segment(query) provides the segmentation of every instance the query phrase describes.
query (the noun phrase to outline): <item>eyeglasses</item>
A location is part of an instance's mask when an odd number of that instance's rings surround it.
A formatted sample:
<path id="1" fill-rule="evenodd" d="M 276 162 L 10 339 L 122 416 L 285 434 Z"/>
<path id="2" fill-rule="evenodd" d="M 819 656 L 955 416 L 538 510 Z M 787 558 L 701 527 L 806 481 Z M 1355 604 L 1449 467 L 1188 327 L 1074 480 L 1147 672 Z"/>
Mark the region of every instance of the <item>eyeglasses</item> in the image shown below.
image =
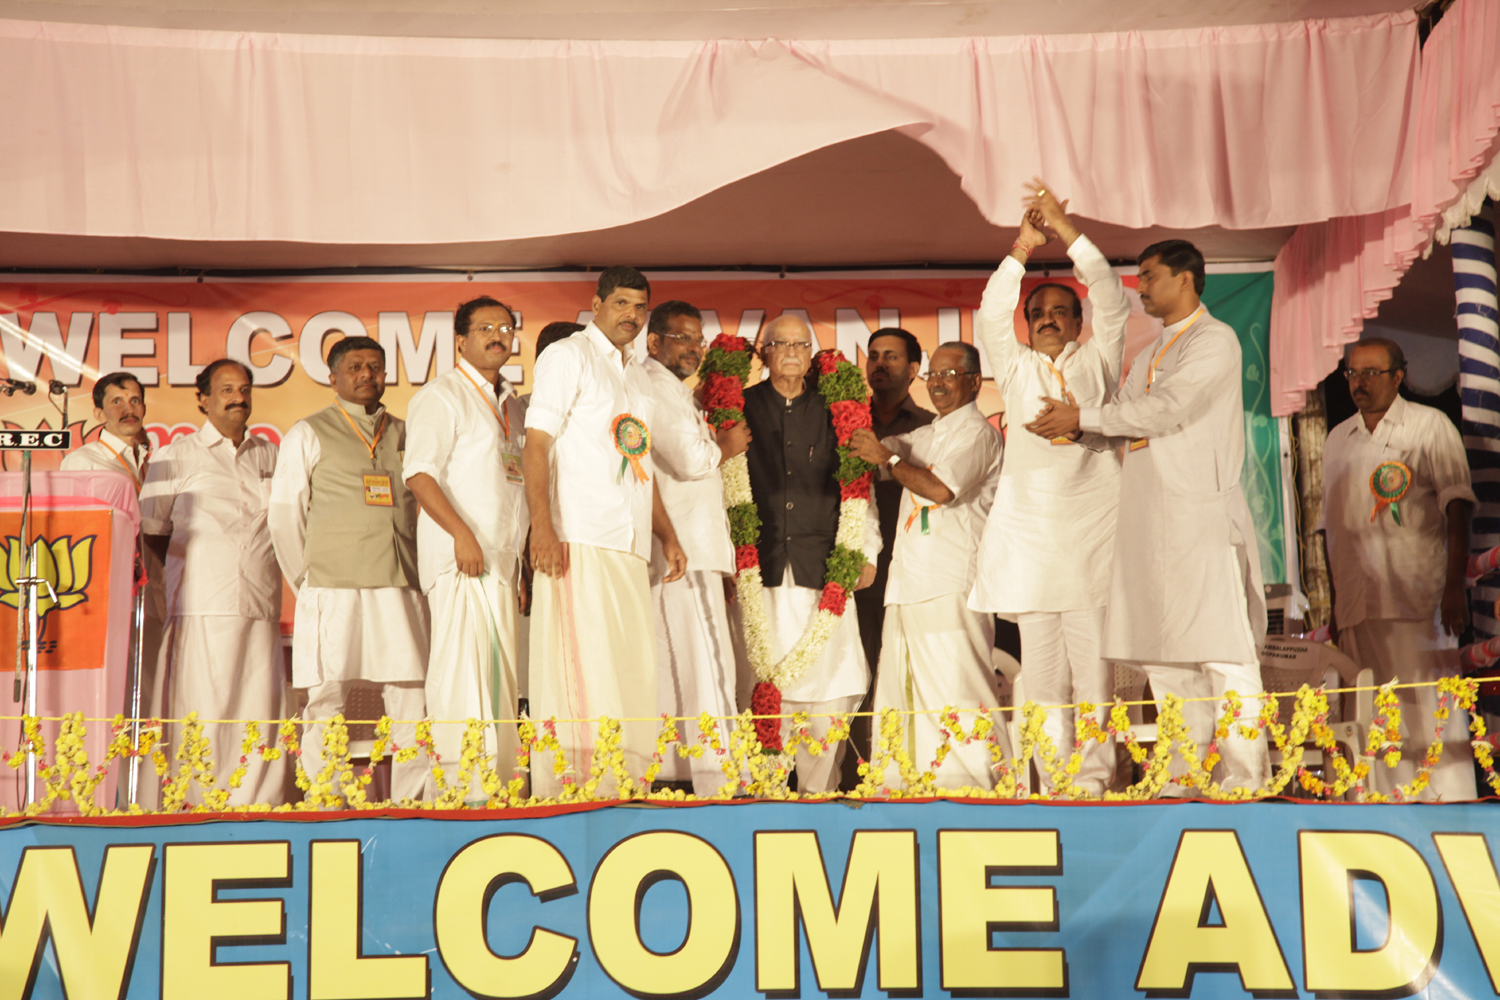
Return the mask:
<path id="1" fill-rule="evenodd" d="M 514 333 L 515 327 L 508 325 L 484 324 L 470 327 L 468 332 L 471 334 L 499 334 L 504 335 Z"/>
<path id="2" fill-rule="evenodd" d="M 772 349 L 779 350 L 812 351 L 812 344 L 808 342 L 775 340 L 766 343 L 766 347 Z"/>
<path id="3" fill-rule="evenodd" d="M 1344 374 L 1348 381 L 1365 380 L 1371 379 L 1377 376 L 1390 374 L 1400 369 L 1391 368 L 1382 370 L 1376 369 L 1345 369 Z"/>
<path id="4" fill-rule="evenodd" d="M 701 337 L 694 337 L 686 334 L 676 333 L 663 333 L 661 337 L 701 349 L 706 346 L 706 341 Z"/>
<path id="5" fill-rule="evenodd" d="M 977 374 L 973 372 L 950 370 L 931 371 L 922 376 L 924 381 L 931 382 L 937 381 L 948 382 L 952 382 L 962 377 Z"/>

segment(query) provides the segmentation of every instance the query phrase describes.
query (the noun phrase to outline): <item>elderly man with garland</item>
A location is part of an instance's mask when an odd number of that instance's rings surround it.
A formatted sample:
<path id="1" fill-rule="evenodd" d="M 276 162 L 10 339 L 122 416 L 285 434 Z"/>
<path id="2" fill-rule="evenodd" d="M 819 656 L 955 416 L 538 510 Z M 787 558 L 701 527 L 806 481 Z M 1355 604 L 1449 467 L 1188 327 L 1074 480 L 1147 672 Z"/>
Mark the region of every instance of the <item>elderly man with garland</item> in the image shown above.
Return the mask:
<path id="1" fill-rule="evenodd" d="M 1182 713 L 1190 738 L 1206 753 L 1225 694 L 1240 695 L 1243 721 L 1258 717 L 1263 690 L 1258 656 L 1266 621 L 1255 530 L 1240 484 L 1244 453 L 1241 346 L 1233 329 L 1210 315 L 1200 299 L 1206 278 L 1203 256 L 1190 242 L 1173 239 L 1149 246 L 1139 254 L 1138 291 L 1146 313 L 1163 321 L 1163 333 L 1135 358 L 1126 382 L 1113 399 L 1100 405 L 1081 407 L 1049 394 L 1041 411 L 1026 429 L 1049 440 L 1081 431 L 1126 440 L 1113 566 L 1102 653 L 1106 659 L 1141 665 L 1159 702 L 1168 694 L 1188 699 Z M 1270 765 L 1265 739 L 1245 740 L 1236 729 L 1219 742 L 1223 788 L 1253 790 L 1262 786 Z M 1174 753 L 1172 776 L 1186 777 L 1187 763 Z M 1184 784 L 1172 784 L 1165 795 L 1192 794 Z"/>
<path id="2" fill-rule="evenodd" d="M 829 558 L 834 552 L 840 525 L 841 488 L 837 476 L 841 459 L 834 423 L 822 396 L 808 376 L 813 367 L 814 339 L 809 325 L 795 314 L 785 314 L 765 326 L 761 342 L 761 360 L 770 377 L 744 391 L 744 413 L 752 435 L 748 458 L 751 487 L 761 522 L 758 552 L 765 595 L 762 609 L 738 607 L 743 628 L 763 619 L 767 628 L 772 672 L 800 643 L 819 610 Z M 840 620 L 822 648 L 788 664 L 791 676 L 780 674 L 781 713 L 810 713 L 809 735 L 824 740 L 832 722 L 828 715 L 855 712 L 868 690 L 870 674 L 853 607 Z M 845 743 L 839 741 L 831 751 L 814 756 L 799 747 L 796 759 L 798 789 L 809 794 L 836 790 Z M 873 560 L 880 548 L 878 513 L 872 498 L 862 526 L 852 526 L 865 560 Z M 773 678 L 755 675 L 746 651 L 741 667 L 741 703 L 747 687 Z M 869 586 L 876 572 L 872 561 L 859 568 L 855 590 Z M 783 742 L 790 732 L 790 717 L 782 722 Z"/>
<path id="3" fill-rule="evenodd" d="M 304 718 L 320 721 L 345 712 L 346 697 L 357 684 L 381 686 L 385 714 L 400 722 L 391 733 L 397 746 L 415 746 L 415 721 L 427 716 L 423 688 L 428 650 L 427 605 L 419 584 L 416 543 L 418 508 L 401 472 L 407 444 L 406 424 L 380 404 L 386 387 L 386 355 L 379 342 L 362 335 L 339 340 L 329 352 L 330 385 L 337 391 L 334 404 L 292 425 L 283 438 L 271 490 L 269 526 L 282 572 L 296 593 L 296 630 L 293 641 L 293 686 L 308 692 Z M 428 775 L 425 758 L 392 765 L 392 799 L 423 799 Z M 303 740 L 303 766 L 311 776 L 322 772 L 322 724 L 309 726 Z"/>
<path id="4" fill-rule="evenodd" d="M 148 467 L 141 494 L 142 532 L 166 568 L 167 621 L 160 658 L 169 716 L 180 719 L 195 711 L 201 719 L 260 719 L 263 743 L 274 743 L 272 728 L 283 713 L 285 684 L 280 628 L 282 580 L 267 522 L 270 487 L 277 459 L 277 445 L 250 432 L 252 377 L 247 365 L 223 358 L 206 366 L 196 379 L 198 407 L 206 416 L 205 426 L 162 447 Z M 250 756 L 239 788 L 229 790 L 229 778 L 240 765 L 243 726 L 222 724 L 205 726 L 217 788 L 229 791 L 228 805 L 275 804 L 282 800 L 283 761 Z"/>
<path id="5" fill-rule="evenodd" d="M 664 586 L 683 578 L 687 562 L 661 498 L 650 442 L 657 409 L 649 376 L 634 354 L 633 343 L 646 325 L 650 285 L 634 267 L 613 266 L 600 273 L 592 303 L 594 319 L 584 330 L 552 345 L 536 365 L 524 457 L 530 513 L 535 602 L 531 613 L 531 701 L 534 717 L 566 719 L 656 719 L 658 707 L 656 641 L 649 569 L 653 534 L 660 539 Z M 582 721 L 557 724 L 557 738 L 577 783 L 587 781 L 597 739 L 597 724 Z M 625 769 L 637 781 L 653 758 L 658 725 L 654 722 L 624 722 L 620 737 Z M 544 796 L 556 796 L 561 789 L 549 762 L 533 757 L 533 791 Z M 605 773 L 599 792 L 606 795 L 617 786 L 616 775 Z"/>
<path id="6" fill-rule="evenodd" d="M 744 422 L 714 433 L 686 381 L 698 371 L 705 349 L 700 311 L 687 302 L 672 300 L 654 307 L 648 324 L 646 369 L 657 409 L 651 436 L 658 491 L 688 561 L 688 571 L 676 581 L 665 582 L 668 565 L 659 540 L 653 544 L 651 575 L 656 621 L 659 712 L 672 717 L 695 717 L 705 712 L 721 720 L 736 715 L 735 662 L 725 595 L 736 567 L 720 474 L 722 462 L 745 451 L 751 437 Z M 691 780 L 695 795 L 709 797 L 725 782 L 721 759 L 711 753 L 685 760 L 673 752 L 659 774 L 666 780 Z M 679 724 L 684 744 L 696 740 L 697 723 Z"/>
<path id="7" fill-rule="evenodd" d="M 1407 368 L 1402 348 L 1390 340 L 1367 338 L 1351 346 L 1345 371 L 1357 413 L 1328 432 L 1323 458 L 1324 499 L 1322 524 L 1333 591 L 1333 627 L 1338 645 L 1358 663 L 1373 670 L 1375 682 L 1431 682 L 1460 673 L 1456 639 L 1468 626 L 1467 572 L 1470 522 L 1475 502 L 1467 456 L 1458 430 L 1441 411 L 1408 401 L 1398 394 Z M 1439 701 L 1436 687 L 1398 688 L 1401 703 L 1402 759 L 1394 769 L 1377 760 L 1370 774 L 1369 787 L 1386 795 L 1411 782 L 1436 735 Z M 1474 798 L 1476 789 L 1465 712 L 1454 709 L 1443 723 L 1443 754 L 1420 798 L 1452 801 Z"/>
<path id="8" fill-rule="evenodd" d="M 1103 726 L 1114 691 L 1112 671 L 1100 652 L 1109 586 L 1120 483 L 1120 459 L 1113 448 L 1092 448 L 1066 437 L 1051 440 L 1024 433 L 1012 433 L 991 516 L 984 530 L 979 568 L 969 607 L 1018 621 L 1026 697 L 1042 705 L 1063 706 L 1085 701 L 1099 707 L 1095 719 Z M 1038 411 L 1043 396 L 1064 394 L 1081 405 L 1101 405 L 1119 383 L 1130 304 L 1119 278 L 1102 253 L 1069 219 L 1056 197 L 1037 181 L 1014 246 L 988 283 L 976 320 L 977 337 L 987 352 L 1013 428 L 1022 426 Z M 1049 241 L 1044 224 L 1062 239 L 1092 305 L 1092 336 L 1081 344 L 1083 305 L 1073 288 L 1055 283 L 1040 283 L 1027 297 L 1024 314 L 1030 346 L 1023 346 L 1015 336 L 1014 315 L 1029 254 Z M 1115 764 L 1115 745 L 1089 740 L 1081 749 L 1081 768 L 1073 782 L 1097 796 L 1110 784 Z M 1068 754 L 1075 741 L 1072 709 L 1049 709 L 1043 731 L 1060 754 Z M 1052 778 L 1042 771 L 1041 782 L 1049 786 Z"/>
<path id="9" fill-rule="evenodd" d="M 424 688 L 428 715 L 453 723 L 433 726 L 434 742 L 450 782 L 458 768 L 464 729 L 457 719 L 513 719 L 518 709 L 518 564 L 527 520 L 521 461 L 526 411 L 501 371 L 512 355 L 515 321 L 512 309 L 491 297 L 483 296 L 461 304 L 454 315 L 456 365 L 424 385 L 409 402 L 402 475 L 420 507 L 416 530 L 418 577 L 429 606 L 433 631 Z M 488 726 L 483 750 L 501 776 L 508 778 L 514 768 L 519 741 L 515 726 Z M 463 794 L 468 802 L 486 798 L 476 770 Z"/>
<path id="10" fill-rule="evenodd" d="M 102 425 L 96 440 L 85 443 L 62 458 L 62 471 L 108 471 L 128 475 L 139 495 L 151 455 L 151 441 L 145 430 L 146 403 L 143 388 L 136 376 L 125 370 L 103 375 L 93 386 L 94 420 Z M 140 575 L 145 577 L 141 626 L 137 641 L 140 651 L 141 714 L 149 719 L 161 716 L 164 709 L 163 673 L 157 667 L 166 612 L 163 563 L 144 542 L 144 535 L 138 553 Z M 160 791 L 156 781 L 144 781 L 140 786 L 137 802 L 146 809 L 156 808 Z"/>
<path id="11" fill-rule="evenodd" d="M 990 614 L 970 610 L 966 602 L 976 574 L 979 544 L 1001 471 L 1002 439 L 974 404 L 981 381 L 979 353 L 972 345 L 955 342 L 941 345 L 930 356 L 928 395 L 938 412 L 936 420 L 907 433 L 878 440 L 871 429 L 857 429 L 849 440 L 855 455 L 881 468 L 880 475 L 901 484 L 899 519 L 886 594 L 886 614 L 873 702 L 876 711 L 934 712 L 948 705 L 964 711 L 1000 705 L 992 659 L 994 620 Z M 993 787 L 995 777 L 986 741 L 955 746 L 935 775 L 940 787 Z M 918 714 L 904 718 L 912 763 L 921 770 L 931 766 L 944 735 L 937 716 Z"/>

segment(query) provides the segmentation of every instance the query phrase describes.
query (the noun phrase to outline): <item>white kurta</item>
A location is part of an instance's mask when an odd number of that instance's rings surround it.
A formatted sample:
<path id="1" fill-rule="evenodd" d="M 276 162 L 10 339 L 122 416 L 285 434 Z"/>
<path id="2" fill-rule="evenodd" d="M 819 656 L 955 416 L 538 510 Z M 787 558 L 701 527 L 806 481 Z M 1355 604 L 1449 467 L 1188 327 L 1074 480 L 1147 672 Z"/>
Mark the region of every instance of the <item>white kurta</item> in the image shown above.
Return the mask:
<path id="1" fill-rule="evenodd" d="M 942 505 L 903 488 L 892 561 L 885 594 L 886 614 L 873 704 L 877 712 L 887 708 L 924 713 L 950 706 L 963 710 L 998 707 L 1000 698 L 991 661 L 995 630 L 991 614 L 968 609 L 966 599 L 975 579 L 979 544 L 1001 472 L 1003 445 L 1000 437 L 972 402 L 909 433 L 886 439 L 884 445 L 912 465 L 929 469 L 955 496 Z M 939 787 L 992 787 L 995 779 L 986 742 L 957 746 L 936 773 Z M 904 719 L 912 762 L 920 771 L 930 768 L 942 736 L 937 714 L 915 714 Z M 886 776 L 887 783 L 900 782 L 894 770 Z"/>
<path id="2" fill-rule="evenodd" d="M 1118 527 L 1103 650 L 1106 659 L 1157 663 L 1258 662 L 1258 645 L 1265 632 L 1265 611 L 1256 537 L 1240 484 L 1244 452 L 1241 352 L 1234 330 L 1203 312 L 1171 326 L 1137 357 L 1124 385 L 1113 402 L 1080 410 L 1083 431 L 1148 440 L 1147 446 L 1126 452 L 1123 465 Z M 1146 392 L 1148 371 L 1160 354 L 1153 386 Z M 1187 331 L 1163 352 L 1177 333 Z"/>
<path id="3" fill-rule="evenodd" d="M 63 457 L 60 467 L 64 471 L 87 471 L 91 470 L 120 472 L 129 476 L 135 484 L 138 492 L 144 480 L 144 468 L 148 466 L 150 454 L 149 446 L 138 446 L 125 441 L 106 429 L 101 429 L 98 438 L 94 441 L 83 444 Z"/>
<path id="4" fill-rule="evenodd" d="M 692 389 L 657 361 L 648 357 L 643 363 L 655 404 L 654 420 L 650 428 L 657 489 L 692 570 L 730 574 L 734 572 L 734 559 L 720 473 L 721 455 L 716 436 L 693 397 Z M 654 578 L 664 570 L 659 541 L 654 539 L 652 557 Z"/>
<path id="5" fill-rule="evenodd" d="M 1325 531 L 1335 601 L 1334 618 L 1341 629 L 1359 624 L 1368 618 L 1431 622 L 1437 617 L 1446 579 L 1447 557 L 1447 507 L 1453 499 L 1476 502 L 1463 442 L 1452 422 L 1442 412 L 1398 397 L 1372 432 L 1365 428 L 1363 417 L 1357 413 L 1328 432 L 1323 459 L 1324 502 L 1321 529 Z M 1386 461 L 1401 461 L 1412 471 L 1407 495 L 1399 501 L 1400 525 L 1388 507 L 1372 520 L 1376 502 L 1368 484 L 1376 468 Z"/>
<path id="6" fill-rule="evenodd" d="M 975 327 L 1002 394 L 1011 431 L 991 515 L 982 539 L 982 558 L 969 606 L 1011 618 L 1020 612 L 1085 610 L 1104 606 L 1107 600 L 1120 485 L 1120 461 L 1114 450 L 1094 450 L 1078 444 L 1058 445 L 1023 430 L 1039 411 L 1042 397 L 1063 398 L 1064 386 L 1080 406 L 1098 406 L 1108 399 L 1119 382 L 1130 304 L 1118 277 L 1100 251 L 1083 235 L 1069 249 L 1077 278 L 1087 284 L 1092 313 L 1092 335 L 1085 343 L 1069 343 L 1055 361 L 1017 341 L 1013 319 L 1025 270 L 1008 256 L 988 282 Z"/>
<path id="7" fill-rule="evenodd" d="M 426 602 L 420 592 L 410 587 L 337 588 L 306 586 L 305 542 L 312 474 L 321 457 L 320 437 L 303 421 L 296 422 L 284 435 L 272 484 L 268 523 L 281 569 L 296 593 L 296 628 L 293 640 L 293 687 L 306 688 L 330 681 L 423 682 L 428 651 Z"/>

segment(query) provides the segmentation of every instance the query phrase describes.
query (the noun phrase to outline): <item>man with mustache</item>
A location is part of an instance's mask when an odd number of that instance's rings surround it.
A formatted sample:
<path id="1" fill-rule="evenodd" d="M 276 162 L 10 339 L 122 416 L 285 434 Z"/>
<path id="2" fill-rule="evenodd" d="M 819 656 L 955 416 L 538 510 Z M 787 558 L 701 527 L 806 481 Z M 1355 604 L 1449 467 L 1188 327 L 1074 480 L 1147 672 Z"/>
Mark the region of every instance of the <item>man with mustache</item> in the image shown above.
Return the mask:
<path id="1" fill-rule="evenodd" d="M 651 574 L 656 623 L 659 712 L 674 717 L 696 717 L 706 711 L 719 720 L 736 715 L 736 677 L 726 600 L 735 566 L 720 472 L 722 462 L 745 451 L 751 436 L 744 422 L 715 433 L 685 381 L 697 371 L 706 348 L 699 309 L 676 299 L 654 307 L 647 329 L 647 359 L 644 363 L 656 405 L 651 440 L 659 494 L 689 563 L 687 573 L 671 583 L 664 580 L 668 567 L 660 542 L 653 545 Z M 661 776 L 667 780 L 691 780 L 695 795 L 708 797 L 726 782 L 721 759 L 709 751 L 700 758 L 683 760 L 674 752 L 665 760 Z M 696 722 L 678 723 L 685 745 L 697 742 Z"/>
<path id="2" fill-rule="evenodd" d="M 651 287 L 643 274 L 631 267 L 613 266 L 600 273 L 592 303 L 594 319 L 584 330 L 550 346 L 534 371 L 524 456 L 535 598 L 530 621 L 531 703 L 534 717 L 583 720 L 599 718 L 654 720 L 622 723 L 621 746 L 627 771 L 638 782 L 655 752 L 658 675 L 649 570 L 654 535 L 660 539 L 664 585 L 682 579 L 688 564 L 661 498 L 652 442 L 657 410 L 648 374 L 634 356 L 633 343 L 646 325 Z M 586 782 L 595 749 L 597 723 L 581 721 L 557 724 L 556 735 L 572 769 L 569 781 Z M 562 791 L 551 765 L 533 758 L 533 792 L 550 797 Z M 597 793 L 610 794 L 617 781 L 607 770 Z"/>
<path id="3" fill-rule="evenodd" d="M 981 381 L 979 353 L 972 345 L 956 342 L 941 345 L 929 356 L 928 395 L 938 412 L 935 420 L 911 432 L 879 440 L 870 429 L 856 429 L 849 441 L 855 455 L 872 463 L 901 486 L 899 517 L 886 595 L 886 614 L 875 686 L 874 710 L 937 711 L 949 706 L 965 711 L 1000 704 L 991 660 L 994 639 L 993 615 L 968 609 L 966 601 L 975 576 L 979 542 L 1001 472 L 1002 440 L 974 403 Z M 935 775 L 940 788 L 993 787 L 995 776 L 986 742 L 955 746 Z M 913 765 L 926 770 L 944 739 L 939 716 L 918 714 L 905 718 Z"/>
<path id="4" fill-rule="evenodd" d="M 296 595 L 296 629 L 293 641 L 293 687 L 307 690 L 306 720 L 323 720 L 345 712 L 346 697 L 356 684 L 381 686 L 385 714 L 399 721 L 391 736 L 400 747 L 415 746 L 415 722 L 426 716 L 423 687 L 428 649 L 427 606 L 419 586 L 416 542 L 417 504 L 402 478 L 402 457 L 407 445 L 406 424 L 380 405 L 386 383 L 386 355 L 379 342 L 363 335 L 340 339 L 328 353 L 329 380 L 337 395 L 332 406 L 294 424 L 283 437 L 271 491 L 269 525 L 278 560 Z M 423 798 L 428 779 L 425 758 L 405 763 L 392 762 L 391 797 L 397 801 Z M 322 724 L 308 725 L 302 740 L 304 769 L 315 778 L 323 769 Z"/>
<path id="5" fill-rule="evenodd" d="M 778 663 L 795 647 L 816 610 L 824 583 L 825 562 L 835 546 L 840 506 L 837 439 L 829 412 L 809 375 L 814 352 L 813 332 L 805 321 L 788 312 L 767 324 L 761 335 L 761 360 L 770 377 L 745 390 L 745 415 L 753 437 L 748 453 L 751 485 L 761 521 L 759 553 L 772 660 Z M 846 610 L 817 660 L 782 691 L 783 741 L 789 733 L 792 713 L 807 712 L 811 717 L 808 733 L 822 741 L 832 723 L 828 715 L 855 712 L 869 689 L 869 666 L 860 640 L 857 615 Z M 834 751 L 812 756 L 799 747 L 796 763 L 799 790 L 808 794 L 836 789 L 846 742 L 837 743 Z M 868 587 L 875 577 L 873 561 L 881 547 L 877 507 L 873 499 L 867 513 L 862 549 L 869 562 L 861 572 L 856 589 Z M 746 705 L 755 680 L 746 666 L 741 682 L 741 704 Z"/>
<path id="6" fill-rule="evenodd" d="M 107 471 L 128 475 L 139 495 L 150 458 L 152 444 L 143 424 L 146 410 L 143 388 L 135 375 L 122 370 L 101 377 L 93 387 L 94 419 L 102 425 L 97 438 L 68 453 L 61 462 L 62 471 Z M 158 717 L 164 712 L 162 675 L 157 666 L 165 617 L 164 564 L 143 542 L 138 548 L 139 569 L 145 576 L 141 630 L 136 639 L 140 652 L 141 713 L 146 718 Z M 160 787 L 156 781 L 144 781 L 139 788 L 137 802 L 145 808 L 156 808 Z"/>
<path id="7" fill-rule="evenodd" d="M 1456 645 L 1470 620 L 1466 584 L 1470 522 L 1475 502 L 1467 456 L 1458 430 L 1442 412 L 1399 396 L 1407 365 L 1401 348 L 1390 340 L 1367 338 L 1352 345 L 1344 372 L 1358 413 L 1329 431 L 1323 455 L 1324 504 L 1322 524 L 1333 593 L 1333 631 L 1340 648 L 1375 674 L 1375 682 L 1430 682 L 1460 673 Z M 1402 711 L 1402 759 L 1394 770 L 1377 762 L 1370 774 L 1369 787 L 1386 795 L 1413 779 L 1437 731 L 1438 692 L 1435 687 L 1397 689 Z M 1475 798 L 1475 782 L 1465 713 L 1455 709 L 1443 724 L 1444 751 L 1420 797 L 1450 801 Z M 1406 491 L 1393 504 L 1382 503 L 1404 487 Z"/>
<path id="8" fill-rule="evenodd" d="M 454 721 L 433 727 L 434 741 L 450 783 L 455 778 L 466 719 L 514 719 L 518 710 L 518 565 L 527 520 L 521 463 L 525 414 L 513 387 L 500 373 L 512 355 L 516 324 L 511 308 L 489 296 L 482 296 L 460 304 L 454 315 L 456 365 L 425 384 L 408 405 L 406 448 L 401 473 L 420 507 L 416 529 L 418 578 L 428 603 L 433 628 L 424 689 L 427 711 L 434 719 Z M 513 773 L 519 740 L 515 725 L 492 725 L 485 728 L 485 755 L 503 777 Z M 466 801 L 486 800 L 477 767 L 464 794 Z"/>
<path id="9" fill-rule="evenodd" d="M 918 406 L 911 397 L 910 388 L 920 371 L 923 354 L 918 339 L 905 329 L 891 327 L 880 329 L 871 334 L 867 349 L 866 379 L 871 391 L 871 412 L 874 438 L 878 440 L 909 433 L 932 422 L 935 414 Z M 868 661 L 874 665 L 879 660 L 885 611 L 885 591 L 896 533 L 902 492 L 901 484 L 893 478 L 879 478 L 872 489 L 880 512 L 882 550 L 873 561 L 877 570 L 872 585 L 855 595 L 862 640 Z"/>
<path id="10" fill-rule="evenodd" d="M 1106 659 L 1141 665 L 1159 702 L 1167 693 L 1194 700 L 1183 705 L 1184 721 L 1201 754 L 1207 752 L 1226 691 L 1242 697 L 1242 721 L 1257 718 L 1262 692 L 1258 650 L 1265 634 L 1265 607 L 1254 527 L 1240 484 L 1244 453 L 1241 349 L 1234 329 L 1212 317 L 1200 301 L 1205 281 L 1204 258 L 1190 242 L 1168 239 L 1140 253 L 1138 291 L 1146 313 L 1163 321 L 1163 333 L 1136 357 L 1124 385 L 1110 402 L 1082 408 L 1054 392 L 1026 429 L 1049 440 L 1081 431 L 1121 439 L 1125 448 L 1114 555 L 1102 653 Z M 1222 758 L 1221 784 L 1227 789 L 1255 790 L 1263 784 L 1269 765 L 1265 739 L 1247 741 L 1234 730 L 1217 744 Z M 1174 754 L 1171 774 L 1184 776 L 1187 764 Z M 1188 788 L 1174 782 L 1163 795 L 1192 794 Z"/>
<path id="11" fill-rule="evenodd" d="M 263 742 L 274 742 L 274 726 L 285 704 L 280 628 L 282 580 L 267 522 L 269 493 L 278 446 L 250 432 L 252 374 L 242 362 L 224 358 L 207 365 L 196 380 L 198 404 L 208 421 L 198 432 L 180 437 L 161 448 L 148 467 L 141 493 L 141 528 L 147 543 L 165 563 L 167 618 L 159 668 L 167 688 L 165 703 L 174 719 L 195 711 L 201 719 L 260 719 Z M 282 800 L 283 760 L 266 761 L 251 753 L 240 788 L 229 791 L 229 805 L 274 804 Z M 205 725 L 218 789 L 229 790 L 229 778 L 240 765 L 243 725 Z M 194 785 L 192 800 L 202 801 Z"/>
<path id="12" fill-rule="evenodd" d="M 1098 248 L 1075 226 L 1056 196 L 1039 180 L 1033 183 L 1015 244 L 987 286 L 976 321 L 977 338 L 987 351 L 1012 430 L 993 508 L 984 530 L 978 572 L 968 606 L 1018 622 L 1026 697 L 1042 705 L 1068 705 L 1083 701 L 1102 707 L 1113 700 L 1112 673 L 1100 653 L 1119 491 L 1120 460 L 1112 450 L 1094 450 L 1063 436 L 1048 440 L 1016 430 L 1041 410 L 1043 396 L 1066 396 L 1084 406 L 1104 403 L 1118 384 L 1130 305 L 1118 276 Z M 1029 348 L 1016 341 L 1014 315 L 1029 254 L 1049 242 L 1044 225 L 1062 240 L 1092 304 L 1092 336 L 1082 344 L 1083 304 L 1072 287 L 1051 282 L 1037 285 L 1027 297 L 1022 317 L 1029 331 Z M 1076 784 L 1098 796 L 1111 781 L 1115 754 L 1113 742 L 1085 744 Z M 1061 755 L 1071 752 L 1076 728 L 1072 710 L 1050 709 L 1043 730 Z"/>

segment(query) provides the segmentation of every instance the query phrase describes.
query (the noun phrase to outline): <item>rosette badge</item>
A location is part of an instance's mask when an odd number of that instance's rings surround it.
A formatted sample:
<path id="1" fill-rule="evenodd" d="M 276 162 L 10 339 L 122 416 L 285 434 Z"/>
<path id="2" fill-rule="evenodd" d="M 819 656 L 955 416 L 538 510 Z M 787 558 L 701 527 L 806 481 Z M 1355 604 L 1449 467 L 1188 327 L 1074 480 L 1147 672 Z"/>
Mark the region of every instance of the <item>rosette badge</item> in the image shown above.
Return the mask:
<path id="1" fill-rule="evenodd" d="M 649 482 L 649 478 L 641 464 L 641 460 L 650 453 L 650 434 L 645 422 L 627 412 L 618 416 L 613 420 L 612 431 L 616 449 L 623 458 L 618 475 L 622 478 L 627 468 L 631 468 L 641 483 Z"/>
<path id="2" fill-rule="evenodd" d="M 1403 463 L 1395 460 L 1382 463 L 1375 469 L 1370 478 L 1370 489 L 1376 500 L 1370 519 L 1373 523 L 1384 508 L 1389 507 L 1395 524 L 1401 526 L 1399 502 L 1409 490 L 1411 481 L 1411 470 Z"/>

